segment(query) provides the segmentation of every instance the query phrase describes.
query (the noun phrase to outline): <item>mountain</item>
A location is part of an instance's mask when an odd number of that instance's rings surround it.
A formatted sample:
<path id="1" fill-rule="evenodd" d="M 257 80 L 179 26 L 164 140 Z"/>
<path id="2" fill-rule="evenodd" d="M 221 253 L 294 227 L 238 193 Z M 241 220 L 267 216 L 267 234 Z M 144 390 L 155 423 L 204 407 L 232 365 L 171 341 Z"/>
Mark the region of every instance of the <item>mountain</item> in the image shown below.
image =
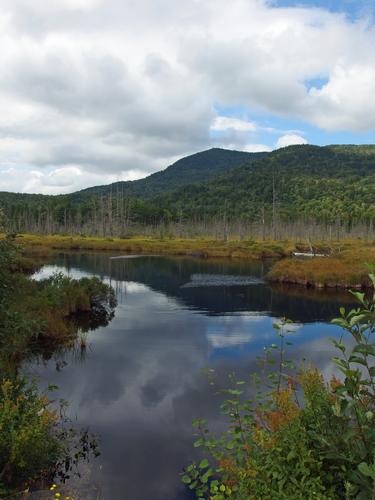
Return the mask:
<path id="1" fill-rule="evenodd" d="M 139 180 L 123 182 L 118 182 L 108 185 L 93 187 L 78 192 L 73 195 L 80 198 L 87 195 L 105 195 L 111 192 L 114 194 L 120 192 L 133 197 L 151 198 L 174 190 L 178 188 L 189 184 L 207 181 L 215 178 L 234 168 L 238 167 L 246 163 L 263 158 L 268 154 L 266 153 L 252 153 L 216 148 L 194 154 L 183 158 L 163 170 L 150 175 L 147 177 Z"/>
<path id="2" fill-rule="evenodd" d="M 312 218 L 324 222 L 340 219 L 354 222 L 375 220 L 375 146 L 329 146 L 323 147 L 303 145 L 288 147 L 272 152 L 255 163 L 250 163 L 232 170 L 213 180 L 167 193 L 154 199 L 155 204 L 167 208 L 173 213 L 183 212 L 187 218 L 216 216 L 225 212 L 226 216 L 234 218 L 246 218 L 250 220 L 258 220 L 264 216 L 264 210 L 270 216 L 271 211 L 277 210 L 278 217 L 287 220 L 301 218 Z"/>
<path id="3" fill-rule="evenodd" d="M 0 203 L 11 222 L 11 229 L 18 231 L 65 232 L 81 232 L 87 234 L 127 234 L 131 226 L 148 225 L 154 227 L 161 223 L 204 222 L 204 227 L 210 227 L 210 221 L 233 222 L 240 221 L 273 226 L 276 219 L 280 228 L 283 222 L 303 222 L 307 231 L 313 224 L 351 227 L 359 223 L 375 227 L 375 146 L 336 145 L 322 147 L 306 145 L 288 147 L 269 153 L 252 154 L 218 149 L 213 149 L 184 158 L 164 170 L 139 181 L 116 183 L 109 186 L 101 186 L 66 195 L 52 196 L 0 193 Z"/>

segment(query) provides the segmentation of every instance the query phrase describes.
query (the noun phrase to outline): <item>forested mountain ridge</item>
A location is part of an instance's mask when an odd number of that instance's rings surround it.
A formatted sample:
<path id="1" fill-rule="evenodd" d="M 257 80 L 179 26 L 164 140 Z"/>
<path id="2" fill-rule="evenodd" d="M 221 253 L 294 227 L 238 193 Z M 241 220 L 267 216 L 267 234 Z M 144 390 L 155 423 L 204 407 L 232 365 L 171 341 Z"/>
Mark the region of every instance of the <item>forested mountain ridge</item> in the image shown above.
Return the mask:
<path id="1" fill-rule="evenodd" d="M 142 179 L 131 181 L 122 181 L 107 185 L 94 187 L 85 189 L 73 194 L 74 197 L 80 197 L 88 195 L 106 195 L 110 193 L 114 194 L 120 192 L 125 195 L 133 197 L 139 197 L 149 199 L 192 183 L 203 182 L 213 179 L 228 171 L 251 161 L 263 158 L 268 153 L 251 153 L 217 148 L 213 148 L 208 150 L 196 153 L 183 158 L 177 161 L 163 170 L 152 174 Z"/>
<path id="2" fill-rule="evenodd" d="M 375 220 L 375 146 L 331 146 L 323 147 L 303 145 L 288 147 L 272 152 L 255 164 L 251 163 L 235 169 L 212 181 L 193 186 L 189 186 L 157 198 L 154 201 L 176 213 L 183 211 L 186 217 L 210 216 L 225 212 L 227 217 L 257 219 L 263 217 L 264 212 L 276 211 L 279 218 L 295 219 L 300 216 L 318 219 L 322 222 L 330 222 L 338 218 L 351 222 Z"/>
<path id="3" fill-rule="evenodd" d="M 185 158 L 163 171 L 142 180 L 92 188 L 68 195 L 50 196 L 0 193 L 0 204 L 11 222 L 11 230 L 22 231 L 57 232 L 114 235 L 128 234 L 131 227 L 149 227 L 177 225 L 181 228 L 184 224 L 199 223 L 208 229 L 217 223 L 226 225 L 236 222 L 281 228 L 283 223 L 302 221 L 308 226 L 312 224 L 330 225 L 352 227 L 355 223 L 375 227 L 375 145 L 357 146 L 338 145 L 321 147 L 306 145 L 288 147 L 261 155 L 214 149 Z"/>

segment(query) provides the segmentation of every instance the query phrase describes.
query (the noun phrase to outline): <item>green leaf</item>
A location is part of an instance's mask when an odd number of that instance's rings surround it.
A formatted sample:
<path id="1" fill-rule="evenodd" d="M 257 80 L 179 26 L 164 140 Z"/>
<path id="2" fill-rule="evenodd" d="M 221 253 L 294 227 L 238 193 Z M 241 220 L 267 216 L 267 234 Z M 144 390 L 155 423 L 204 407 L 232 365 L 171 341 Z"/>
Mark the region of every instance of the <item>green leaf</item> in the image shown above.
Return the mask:
<path id="1" fill-rule="evenodd" d="M 353 353 L 357 352 L 368 355 L 375 356 L 375 346 L 373 345 L 365 344 L 361 343 L 357 345 L 356 345 L 353 350 Z"/>
<path id="2" fill-rule="evenodd" d="M 213 475 L 213 471 L 212 469 L 208 469 L 205 473 L 201 478 L 202 483 L 206 484 L 208 481 L 209 477 Z"/>
<path id="3" fill-rule="evenodd" d="M 340 351 L 344 353 L 346 349 L 346 348 L 344 344 L 333 339 L 331 339 L 331 341 L 336 348 L 340 350 Z"/>
<path id="4" fill-rule="evenodd" d="M 232 450 L 235 446 L 236 444 L 236 440 L 232 440 L 228 442 L 226 446 L 226 447 L 228 450 Z"/>
<path id="5" fill-rule="evenodd" d="M 191 478 L 189 476 L 185 475 L 183 475 L 181 480 L 183 480 L 181 481 L 185 484 L 190 484 L 191 482 Z"/>
<path id="6" fill-rule="evenodd" d="M 347 329 L 348 325 L 348 323 L 345 319 L 341 318 L 336 318 L 331 320 L 331 324 L 333 324 L 341 327 L 345 329 Z"/>
<path id="7" fill-rule="evenodd" d="M 349 292 L 362 304 L 364 303 L 365 295 L 365 294 L 361 292 L 351 291 Z M 345 312 L 345 309 L 344 310 Z"/>
<path id="8" fill-rule="evenodd" d="M 360 365 L 366 366 L 366 363 L 363 358 L 359 358 L 358 356 L 351 355 L 348 361 L 351 363 L 362 364 Z"/>
<path id="9" fill-rule="evenodd" d="M 200 462 L 199 467 L 200 469 L 204 469 L 208 467 L 209 463 L 207 459 L 204 459 Z"/>
<path id="10" fill-rule="evenodd" d="M 358 469 L 361 473 L 367 477 L 371 477 L 374 481 L 375 479 L 375 468 L 373 464 L 371 467 L 367 464 L 368 463 L 363 462 L 362 463 L 358 465 Z"/>

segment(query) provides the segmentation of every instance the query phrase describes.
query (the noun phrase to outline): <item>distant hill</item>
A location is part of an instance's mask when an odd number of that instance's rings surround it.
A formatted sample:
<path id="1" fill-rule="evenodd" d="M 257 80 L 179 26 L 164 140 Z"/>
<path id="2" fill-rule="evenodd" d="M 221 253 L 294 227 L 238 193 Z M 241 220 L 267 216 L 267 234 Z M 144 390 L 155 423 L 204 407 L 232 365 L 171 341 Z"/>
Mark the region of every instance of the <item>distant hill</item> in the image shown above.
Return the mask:
<path id="1" fill-rule="evenodd" d="M 375 146 L 335 145 L 323 147 L 308 145 L 286 147 L 270 153 L 249 153 L 219 149 L 213 149 L 183 158 L 164 170 L 141 180 L 91 188 L 67 195 L 52 196 L 0 193 L 0 204 L 12 222 L 12 229 L 19 231 L 76 232 L 91 234 L 125 234 L 131 225 L 142 224 L 155 225 L 172 222 L 208 220 L 223 220 L 273 223 L 276 215 L 278 221 L 303 221 L 308 225 L 313 221 L 324 226 L 330 224 L 351 226 L 360 223 L 375 228 Z"/>
<path id="2" fill-rule="evenodd" d="M 344 220 L 375 220 L 375 146 L 330 146 L 322 147 L 307 145 L 286 147 L 270 153 L 259 161 L 236 168 L 211 181 L 177 190 L 171 193 L 163 195 L 154 200 L 157 204 L 166 207 L 173 212 L 183 211 L 187 217 L 211 216 L 226 212 L 228 216 L 239 218 L 259 219 L 263 210 L 270 213 L 273 203 L 280 216 L 286 219 L 295 219 L 299 217 L 312 217 L 325 221 L 340 218 Z"/>
<path id="3" fill-rule="evenodd" d="M 88 194 L 93 195 L 121 192 L 127 195 L 135 197 L 149 198 L 169 192 L 181 187 L 189 184 L 211 180 L 234 168 L 238 167 L 251 161 L 260 159 L 265 157 L 268 153 L 252 153 L 216 148 L 194 154 L 183 158 L 168 167 L 164 170 L 152 174 L 145 178 L 139 180 L 123 182 L 118 182 L 108 185 L 93 187 L 78 192 L 73 195 L 81 197 Z"/>

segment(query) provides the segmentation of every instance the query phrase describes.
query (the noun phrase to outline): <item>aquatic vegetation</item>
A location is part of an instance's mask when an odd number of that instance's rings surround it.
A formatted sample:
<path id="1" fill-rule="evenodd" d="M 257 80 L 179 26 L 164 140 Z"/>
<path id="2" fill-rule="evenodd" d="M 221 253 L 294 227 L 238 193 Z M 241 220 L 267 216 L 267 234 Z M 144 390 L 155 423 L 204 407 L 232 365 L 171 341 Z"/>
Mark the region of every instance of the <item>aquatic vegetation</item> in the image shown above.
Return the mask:
<path id="1" fill-rule="evenodd" d="M 194 446 L 202 449 L 203 459 L 186 467 L 181 480 L 201 499 L 223 500 L 229 498 L 241 500 L 248 499 L 351 499 L 365 500 L 375 498 L 375 349 L 373 336 L 375 331 L 375 292 L 369 299 L 361 292 L 352 292 L 359 306 L 347 312 L 344 308 L 340 308 L 340 317 L 332 321 L 343 329 L 342 339 L 333 342 L 339 353 L 333 360 L 340 374 L 327 381 L 315 367 L 295 368 L 286 358 L 288 322 L 275 325 L 281 345 L 273 344 L 259 362 L 270 370 L 264 381 L 254 374 L 251 398 L 247 397 L 249 389 L 245 381 L 237 380 L 232 373 L 229 377 L 229 387 L 223 391 L 226 398 L 221 406 L 221 411 L 228 419 L 227 431 L 217 437 L 211 434 L 204 420 L 196 420 L 197 436 Z M 375 285 L 375 273 L 370 273 L 369 280 Z M 352 341 L 347 344 L 345 334 Z"/>
<path id="2" fill-rule="evenodd" d="M 82 350 L 86 341 L 82 333 L 112 318 L 115 304 L 114 293 L 110 287 L 96 278 L 77 280 L 58 274 L 46 280 L 35 281 L 21 271 L 19 251 L 12 236 L 0 240 L 0 496 L 12 495 L 29 487 L 38 487 L 58 476 L 65 481 L 81 460 L 88 460 L 90 456 L 98 454 L 97 438 L 86 431 L 76 431 L 64 414 L 65 403 L 52 403 L 48 393 L 41 393 L 35 383 L 20 374 L 21 362 L 36 353 L 43 353 L 44 346 L 67 345 L 80 336 Z M 79 318 L 84 314 L 84 322 Z"/>
<path id="3" fill-rule="evenodd" d="M 0 239 L 0 269 L 3 292 L 1 297 L 3 313 L 0 324 L 0 361 L 4 370 L 7 364 L 13 366 L 18 364 L 25 357 L 44 344 L 56 345 L 70 343 L 74 340 L 81 331 L 87 331 L 106 324 L 112 319 L 116 303 L 113 289 L 97 278 L 84 278 L 76 280 L 61 274 L 56 274 L 47 279 L 36 281 L 21 271 L 18 264 L 19 254 L 18 249 L 12 238 Z"/>

